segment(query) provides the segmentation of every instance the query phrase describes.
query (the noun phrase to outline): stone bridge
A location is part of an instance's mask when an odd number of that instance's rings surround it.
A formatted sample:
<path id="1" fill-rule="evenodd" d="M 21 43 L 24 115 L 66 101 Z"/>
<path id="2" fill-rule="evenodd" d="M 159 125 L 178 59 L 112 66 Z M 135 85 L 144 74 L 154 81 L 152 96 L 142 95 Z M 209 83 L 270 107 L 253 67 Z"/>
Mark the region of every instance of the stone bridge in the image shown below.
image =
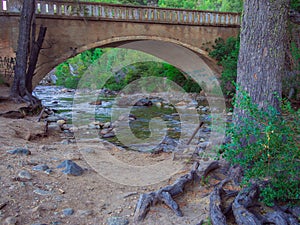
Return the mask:
<path id="1" fill-rule="evenodd" d="M 128 48 L 137 49 L 156 56 L 168 62 L 181 69 L 183 61 L 189 61 L 188 57 L 178 54 L 178 51 L 172 51 L 172 46 L 177 46 L 183 49 L 190 49 L 214 71 L 218 73 L 218 68 L 213 60 L 208 57 L 207 48 L 211 46 L 218 37 L 225 38 L 238 35 L 240 23 L 240 15 L 236 13 L 231 13 L 163 8 L 96 3 L 54 0 L 36 0 L 36 18 L 37 28 L 42 25 L 47 27 L 47 32 L 38 61 L 33 82 L 34 86 L 57 65 L 74 56 L 86 50 L 98 47 L 116 47 L 131 43 Z M 22 4 L 20 0 L 0 0 L 0 74 L 4 80 L 11 84 L 17 47 L 20 13 Z"/>

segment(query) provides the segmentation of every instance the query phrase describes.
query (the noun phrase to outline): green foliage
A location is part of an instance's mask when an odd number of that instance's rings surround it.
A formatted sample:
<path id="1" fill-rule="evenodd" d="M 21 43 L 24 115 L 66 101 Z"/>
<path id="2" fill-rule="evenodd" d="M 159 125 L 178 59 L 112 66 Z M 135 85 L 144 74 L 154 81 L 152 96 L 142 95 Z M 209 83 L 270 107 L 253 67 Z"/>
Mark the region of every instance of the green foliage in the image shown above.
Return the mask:
<path id="1" fill-rule="evenodd" d="M 194 9 L 203 10 L 223 11 L 228 12 L 241 12 L 243 7 L 243 1 L 241 0 L 189 0 L 185 1 L 171 0 L 158 0 L 157 2 L 159 7 L 174 8 Z M 145 0 L 81 0 L 79 1 L 97 2 L 101 2 L 117 4 L 139 5 L 146 5 L 151 1 Z M 296 2 L 293 4 L 297 4 Z M 155 2 L 157 1 L 152 1 Z"/>
<path id="2" fill-rule="evenodd" d="M 217 60 L 219 65 L 220 65 L 224 68 L 223 69 L 221 77 L 221 85 L 223 93 L 225 93 L 229 96 L 234 94 L 235 92 L 235 86 L 232 84 L 236 82 L 237 72 L 237 64 L 240 44 L 239 37 L 235 38 L 236 37 L 231 37 L 226 40 L 226 41 L 220 38 L 215 41 L 215 44 L 212 51 L 210 51 L 209 55 Z"/>
<path id="3" fill-rule="evenodd" d="M 183 1 L 167 0 L 159 0 L 158 3 L 159 6 L 161 7 L 178 8 L 195 9 L 199 8 L 198 7 L 198 2 L 197 0 Z"/>
<path id="4" fill-rule="evenodd" d="M 96 48 L 97 49 L 92 49 L 84 52 L 70 59 L 69 59 L 56 67 L 56 71 L 55 74 L 57 77 L 57 85 L 64 86 L 68 88 L 76 88 L 82 76 L 90 65 L 100 58 L 103 53 L 102 49 Z"/>
<path id="5" fill-rule="evenodd" d="M 299 0 L 291 0 L 291 8 L 296 10 L 299 11 L 300 11 L 300 4 Z"/>
<path id="6" fill-rule="evenodd" d="M 291 53 L 293 58 L 294 64 L 294 68 L 299 71 L 300 69 L 300 49 L 296 47 L 298 46 L 296 44 L 295 42 L 291 42 Z"/>
<path id="7" fill-rule="evenodd" d="M 166 63 L 152 61 L 146 62 L 142 62 L 134 64 L 130 64 L 134 57 L 140 59 L 141 53 L 137 51 L 129 52 L 128 53 L 112 49 L 101 49 L 97 48 L 97 49 L 88 50 L 72 58 L 61 64 L 56 68 L 57 84 L 63 86 L 70 88 L 76 88 L 81 80 L 81 88 L 87 88 L 98 89 L 103 87 L 116 91 L 120 90 L 132 82 L 140 78 L 153 76 L 160 77 L 165 77 L 172 81 L 176 82 L 180 86 L 187 92 L 200 92 L 201 90 L 200 86 L 191 79 L 186 77 L 176 68 Z M 107 82 L 103 72 L 99 72 L 93 71 L 91 76 L 82 76 L 87 72 L 89 67 L 95 64 L 99 71 L 110 71 L 112 67 L 118 66 L 119 62 L 122 70 L 115 72 L 113 77 L 110 77 Z M 109 52 L 110 53 L 105 55 L 105 65 L 101 63 L 100 57 L 105 53 Z M 147 83 L 147 88 L 155 90 L 155 87 L 151 87 Z M 100 58 L 100 64 L 97 62 Z"/>
<path id="8" fill-rule="evenodd" d="M 267 112 L 260 110 L 257 105 L 253 104 L 249 97 L 245 92 L 241 92 L 238 106 L 248 115 L 244 118 L 240 118 L 240 122 L 229 129 L 229 133 L 233 141 L 224 147 L 225 152 L 224 157 L 233 164 L 240 164 L 244 169 L 244 183 L 248 184 L 252 181 L 263 181 L 268 183 L 262 190 L 261 196 L 263 201 L 268 205 L 273 205 L 274 201 L 281 201 L 293 203 L 300 199 L 300 176 L 299 172 L 300 164 L 300 147 L 299 142 L 300 126 L 300 110 L 294 112 L 287 102 L 282 107 L 283 117 L 275 109 L 270 107 Z"/>

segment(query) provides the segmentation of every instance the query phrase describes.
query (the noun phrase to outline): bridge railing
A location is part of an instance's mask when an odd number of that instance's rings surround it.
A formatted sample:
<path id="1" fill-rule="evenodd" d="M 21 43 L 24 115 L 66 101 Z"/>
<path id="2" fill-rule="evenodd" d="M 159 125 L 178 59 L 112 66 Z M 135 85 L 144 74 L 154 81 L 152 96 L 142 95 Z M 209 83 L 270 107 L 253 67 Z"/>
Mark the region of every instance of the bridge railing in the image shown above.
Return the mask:
<path id="1" fill-rule="evenodd" d="M 236 13 L 230 13 L 207 11 L 188 10 L 180 9 L 172 9 L 151 7 L 135 6 L 121 5 L 100 3 L 80 2 L 62 1 L 58 0 L 54 1 L 46 0 L 36 0 L 36 14 L 40 15 L 55 16 L 80 17 L 108 20 L 127 21 L 160 23 L 177 24 L 200 25 L 227 26 L 240 26 L 240 14 Z M 19 13 L 21 10 L 21 4 L 19 0 L 0 0 L 2 4 L 0 12 Z"/>

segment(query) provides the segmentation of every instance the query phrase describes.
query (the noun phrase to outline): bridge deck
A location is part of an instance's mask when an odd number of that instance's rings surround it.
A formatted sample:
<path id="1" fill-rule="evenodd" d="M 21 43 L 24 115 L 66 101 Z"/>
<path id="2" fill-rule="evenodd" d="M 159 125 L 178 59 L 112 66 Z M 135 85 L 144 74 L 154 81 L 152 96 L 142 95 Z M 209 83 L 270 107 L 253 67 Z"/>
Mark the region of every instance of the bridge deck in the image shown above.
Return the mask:
<path id="1" fill-rule="evenodd" d="M 78 3 L 56 0 L 57 1 L 37 0 L 36 10 L 36 14 L 42 16 L 48 16 L 77 18 L 81 18 L 103 20 L 126 21 L 148 23 L 156 23 L 179 24 L 199 26 L 228 26 L 233 27 L 240 25 L 240 13 L 231 13 L 207 11 L 176 9 L 136 6 L 99 3 L 83 2 Z M 20 13 L 22 5 L 19 0 L 0 0 L 1 5 L 0 8 L 0 14 Z"/>

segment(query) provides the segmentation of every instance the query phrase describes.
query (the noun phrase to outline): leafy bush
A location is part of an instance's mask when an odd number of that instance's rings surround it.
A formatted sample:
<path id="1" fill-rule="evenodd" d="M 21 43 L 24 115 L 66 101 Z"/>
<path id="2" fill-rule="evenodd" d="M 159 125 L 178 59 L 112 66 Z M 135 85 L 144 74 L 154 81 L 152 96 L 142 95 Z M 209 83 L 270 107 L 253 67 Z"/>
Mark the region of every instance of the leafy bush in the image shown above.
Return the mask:
<path id="1" fill-rule="evenodd" d="M 248 184 L 252 181 L 264 181 L 268 183 L 262 190 L 261 196 L 263 201 L 268 205 L 273 205 L 275 201 L 288 201 L 295 204 L 300 198 L 300 146 L 299 142 L 300 126 L 300 110 L 294 112 L 288 103 L 285 103 L 282 108 L 282 116 L 275 109 L 270 107 L 267 112 L 259 109 L 257 105 L 252 103 L 249 96 L 243 92 L 239 98 L 239 107 L 246 113 L 247 117 L 241 119 L 238 125 L 232 126 L 229 130 L 232 139 L 231 143 L 227 144 L 225 147 L 224 157 L 233 164 L 240 164 L 244 169 L 244 184 Z"/>
<path id="2" fill-rule="evenodd" d="M 224 68 L 223 69 L 221 77 L 221 85 L 223 92 L 224 93 L 228 96 L 229 96 L 235 93 L 235 86 L 232 84 L 236 82 L 237 72 L 237 64 L 239 51 L 239 47 L 240 43 L 239 38 L 231 37 L 226 40 L 226 41 L 220 38 L 215 41 L 215 45 L 213 46 L 213 50 L 210 51 L 209 55 L 217 60 L 219 65 L 220 65 Z"/>

